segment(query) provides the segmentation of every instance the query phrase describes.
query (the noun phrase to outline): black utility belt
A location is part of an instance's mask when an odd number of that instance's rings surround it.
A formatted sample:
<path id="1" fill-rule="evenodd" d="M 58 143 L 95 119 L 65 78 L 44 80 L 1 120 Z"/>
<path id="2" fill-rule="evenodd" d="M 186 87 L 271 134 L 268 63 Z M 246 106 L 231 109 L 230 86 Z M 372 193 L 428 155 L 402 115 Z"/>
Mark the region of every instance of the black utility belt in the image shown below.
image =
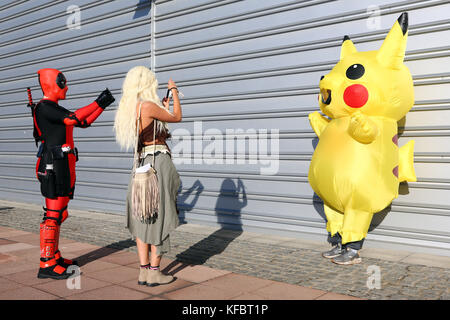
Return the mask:
<path id="1" fill-rule="evenodd" d="M 74 154 L 76 158 L 76 162 L 77 161 L 79 160 L 78 153 L 78 149 L 76 148 L 72 148 L 68 146 L 59 145 L 51 146 L 49 147 L 42 143 L 41 142 L 37 155 L 36 155 L 38 158 L 42 156 L 43 153 L 49 152 L 51 155 L 53 160 L 57 160 L 64 159 L 66 153 L 67 154 Z"/>

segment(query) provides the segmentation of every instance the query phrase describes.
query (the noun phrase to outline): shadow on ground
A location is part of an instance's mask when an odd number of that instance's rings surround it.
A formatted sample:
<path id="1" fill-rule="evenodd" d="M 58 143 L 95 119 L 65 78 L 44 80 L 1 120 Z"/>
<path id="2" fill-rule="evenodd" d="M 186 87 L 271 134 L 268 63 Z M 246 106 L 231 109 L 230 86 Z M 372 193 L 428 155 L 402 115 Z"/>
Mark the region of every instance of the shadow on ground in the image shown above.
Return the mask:
<path id="1" fill-rule="evenodd" d="M 176 260 L 162 270 L 173 275 L 191 265 L 202 265 L 212 257 L 221 254 L 228 246 L 228 245 L 242 234 L 241 209 L 247 205 L 247 198 L 244 185 L 241 179 L 237 178 L 237 185 L 232 179 L 226 178 L 222 183 L 215 208 L 215 214 L 220 228 L 200 241 L 194 244 L 187 249 L 176 256 Z M 81 266 L 119 251 L 125 249 L 136 246 L 135 240 L 130 239 L 119 241 L 85 254 L 74 259 Z M 192 210 L 200 194 L 203 190 L 203 186 L 198 180 L 192 187 L 186 191 L 180 202 L 182 210 Z M 194 198 L 190 204 L 186 203 L 188 195 L 194 194 Z"/>
<path id="2" fill-rule="evenodd" d="M 244 185 L 241 179 L 237 178 L 237 184 L 231 179 L 227 177 L 222 183 L 215 208 L 215 214 L 220 228 L 200 241 L 191 246 L 187 249 L 176 256 L 176 260 L 166 267 L 163 271 L 173 275 L 190 265 L 202 265 L 212 257 L 221 254 L 228 246 L 228 245 L 242 234 L 241 209 L 247 205 L 247 198 Z"/>
<path id="3" fill-rule="evenodd" d="M 85 254 L 75 258 L 72 260 L 76 260 L 80 267 L 94 261 L 102 258 L 119 251 L 132 247 L 136 246 L 135 241 L 131 239 L 122 240 L 108 245 Z"/>

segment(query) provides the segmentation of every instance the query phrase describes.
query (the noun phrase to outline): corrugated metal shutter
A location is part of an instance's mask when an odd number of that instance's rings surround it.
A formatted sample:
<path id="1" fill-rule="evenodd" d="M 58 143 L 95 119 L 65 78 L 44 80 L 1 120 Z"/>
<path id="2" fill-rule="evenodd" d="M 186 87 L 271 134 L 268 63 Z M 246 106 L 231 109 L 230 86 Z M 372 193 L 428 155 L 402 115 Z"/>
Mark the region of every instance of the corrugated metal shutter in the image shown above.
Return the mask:
<path id="1" fill-rule="evenodd" d="M 376 50 L 401 12 L 409 11 L 410 23 L 406 62 L 414 77 L 416 104 L 406 118 L 400 146 L 412 139 L 416 140 L 415 167 L 419 181 L 402 187 L 402 193 L 388 212 L 377 214 L 366 244 L 380 247 L 401 248 L 450 255 L 450 168 L 450 95 L 449 84 L 450 50 L 444 39 L 450 38 L 448 19 L 450 1 L 391 1 L 259 0 L 187 1 L 156 1 L 154 24 L 156 37 L 150 39 L 150 8 L 142 1 L 141 15 L 136 10 L 136 2 L 77 1 L 82 10 L 82 27 L 78 34 L 65 28 L 67 2 L 57 1 L 40 11 L 38 2 L 16 2 L 0 7 L 1 45 L 3 49 L 0 71 L 0 157 L 1 163 L 0 194 L 1 198 L 41 201 L 33 174 L 34 151 L 24 89 L 34 79 L 37 68 L 48 65 L 63 68 L 71 84 L 69 99 L 62 105 L 75 107 L 88 103 L 107 85 L 119 96 L 121 82 L 127 69 L 137 64 L 150 65 L 150 46 L 154 43 L 153 63 L 162 89 L 171 76 L 183 91 L 183 123 L 169 125 L 174 135 L 172 144 L 175 151 L 191 137 L 192 154 L 179 154 L 175 159 L 184 186 L 179 199 L 182 220 L 313 239 L 324 239 L 325 228 L 321 200 L 314 197 L 307 180 L 309 164 L 316 140 L 306 115 L 319 109 L 316 102 L 319 76 L 327 73 L 337 61 L 343 35 L 349 34 L 359 50 Z M 82 154 L 78 167 L 78 185 L 73 206 L 123 212 L 124 189 L 128 178 L 130 155 L 119 151 L 111 130 L 114 111 L 110 108 L 91 129 L 76 131 L 76 142 Z M 259 154 L 254 158 L 255 145 L 247 142 L 244 150 L 222 155 L 218 153 L 208 156 L 214 138 L 224 139 L 228 128 L 244 138 L 253 132 L 261 139 L 267 129 L 268 139 L 266 146 L 269 158 Z M 260 169 L 269 166 L 270 153 L 276 151 L 276 140 L 270 140 L 271 129 L 279 131 L 279 166 L 277 175 L 260 175 Z M 76 41 L 33 52 L 25 50 L 72 37 Z M 381 15 L 373 17 L 373 9 Z M 222 141 L 225 153 L 227 141 Z M 17 153 L 23 155 L 18 162 Z"/>
<path id="2" fill-rule="evenodd" d="M 226 225 L 243 225 L 245 229 L 301 237 L 325 239 L 322 203 L 315 198 L 307 180 L 307 174 L 316 136 L 310 128 L 307 117 L 310 112 L 318 110 L 316 100 L 319 78 L 330 70 L 338 60 L 343 35 L 348 34 L 360 50 L 378 49 L 385 36 L 402 11 L 408 10 L 411 24 L 408 42 L 407 63 L 415 79 L 416 104 L 407 117 L 406 127 L 400 139 L 400 145 L 411 139 L 416 139 L 416 170 L 420 182 L 409 184 L 409 194 L 400 196 L 394 203 L 389 213 L 377 215 L 373 224 L 380 225 L 370 233 L 368 240 L 372 239 L 375 246 L 402 247 L 418 246 L 423 250 L 449 254 L 450 205 L 449 196 L 450 170 L 448 164 L 450 145 L 448 74 L 444 73 L 450 65 L 449 51 L 443 39 L 448 39 L 450 35 L 448 20 L 449 1 L 268 1 L 247 0 L 243 1 L 169 1 L 156 6 L 156 71 L 160 79 L 166 79 L 170 76 L 177 80 L 185 96 L 183 100 L 184 122 L 171 127 L 186 129 L 200 139 L 203 134 L 203 150 L 210 146 L 214 128 L 225 134 L 226 129 L 268 129 L 279 129 L 279 173 L 273 176 L 260 174 L 261 163 L 251 164 L 248 158 L 244 164 L 207 164 L 194 154 L 199 164 L 179 164 L 178 168 L 183 177 L 183 187 L 186 193 L 198 180 L 204 187 L 197 200 L 195 191 L 188 197 L 182 194 L 182 200 L 187 208 L 185 219 L 193 222 Z M 376 26 L 378 20 L 368 21 L 373 4 L 377 4 L 380 14 L 379 29 L 368 29 L 368 23 Z M 245 189 L 247 204 L 242 199 L 242 191 L 237 195 L 239 177 Z M 252 149 L 247 145 L 245 153 L 248 157 Z"/>
<path id="3" fill-rule="evenodd" d="M 0 45 L 2 49 L 0 55 L 0 190 L 1 198 L 43 203 L 35 174 L 36 148 L 32 139 L 32 119 L 26 104 L 26 87 L 30 86 L 36 102 L 42 97 L 36 74 L 38 69 L 46 67 L 59 69 L 66 74 L 69 88 L 67 98 L 61 105 L 72 110 L 91 103 L 106 86 L 116 95 L 116 102 L 106 110 L 89 129 L 75 129 L 74 136 L 81 158 L 77 165 L 76 199 L 72 202 L 71 206 L 100 210 L 123 211 L 124 192 L 128 178 L 131 158 L 129 153 L 121 152 L 113 138 L 112 123 L 120 94 L 123 77 L 132 66 L 144 64 L 150 67 L 151 47 L 151 7 L 148 1 L 42 1 L 13 1 L 0 7 Z M 72 12 L 67 12 L 71 5 L 77 5 L 81 16 L 81 25 L 79 29 L 69 29 L 67 23 L 71 22 Z"/>

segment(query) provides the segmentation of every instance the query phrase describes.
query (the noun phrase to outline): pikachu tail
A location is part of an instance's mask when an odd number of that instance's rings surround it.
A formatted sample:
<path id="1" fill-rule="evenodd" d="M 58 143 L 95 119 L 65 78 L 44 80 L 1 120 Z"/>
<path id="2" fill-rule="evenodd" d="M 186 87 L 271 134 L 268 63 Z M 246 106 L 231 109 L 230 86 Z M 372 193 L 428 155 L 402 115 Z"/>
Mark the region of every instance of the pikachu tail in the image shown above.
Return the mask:
<path id="1" fill-rule="evenodd" d="M 405 181 L 412 182 L 416 182 L 417 180 L 414 167 L 414 147 L 415 141 L 411 140 L 406 144 L 399 149 L 399 181 L 401 182 Z"/>

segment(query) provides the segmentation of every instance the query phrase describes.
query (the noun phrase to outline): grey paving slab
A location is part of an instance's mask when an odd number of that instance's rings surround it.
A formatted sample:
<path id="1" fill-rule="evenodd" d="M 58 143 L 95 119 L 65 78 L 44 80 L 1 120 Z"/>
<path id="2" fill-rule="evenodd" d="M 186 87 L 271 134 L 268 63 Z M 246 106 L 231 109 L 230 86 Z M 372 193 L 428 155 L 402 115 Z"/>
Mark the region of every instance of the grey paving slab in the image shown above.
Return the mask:
<path id="1" fill-rule="evenodd" d="M 368 257 L 378 259 L 393 261 L 397 261 L 397 262 L 401 261 L 412 254 L 411 252 L 402 251 L 396 250 L 387 250 L 375 248 L 362 248 L 361 253 L 364 257 Z"/>
<path id="2" fill-rule="evenodd" d="M 366 250 L 367 255 L 362 251 L 363 262 L 359 265 L 347 266 L 336 265 L 321 257 L 320 251 L 324 248 L 324 244 L 284 238 L 280 237 L 270 237 L 264 242 L 264 235 L 192 225 L 182 225 L 171 236 L 172 250 L 166 257 L 186 264 L 201 265 L 230 272 L 307 287 L 312 289 L 370 299 L 449 299 L 449 289 L 450 269 L 446 263 L 446 257 L 423 255 L 401 252 Z M 61 237 L 101 247 L 136 252 L 135 244 L 124 224 L 124 219 L 110 214 L 79 212 L 69 209 L 70 215 L 61 227 Z M 0 226 L 31 232 L 38 234 L 40 222 L 42 218 L 42 209 L 38 206 L 14 204 L 0 201 L 0 207 L 5 207 L 0 212 Z"/>
<path id="3" fill-rule="evenodd" d="M 401 260 L 403 262 L 417 264 L 433 266 L 445 268 L 450 268 L 450 257 L 438 256 L 420 253 L 414 253 L 410 255 L 409 255 Z"/>

